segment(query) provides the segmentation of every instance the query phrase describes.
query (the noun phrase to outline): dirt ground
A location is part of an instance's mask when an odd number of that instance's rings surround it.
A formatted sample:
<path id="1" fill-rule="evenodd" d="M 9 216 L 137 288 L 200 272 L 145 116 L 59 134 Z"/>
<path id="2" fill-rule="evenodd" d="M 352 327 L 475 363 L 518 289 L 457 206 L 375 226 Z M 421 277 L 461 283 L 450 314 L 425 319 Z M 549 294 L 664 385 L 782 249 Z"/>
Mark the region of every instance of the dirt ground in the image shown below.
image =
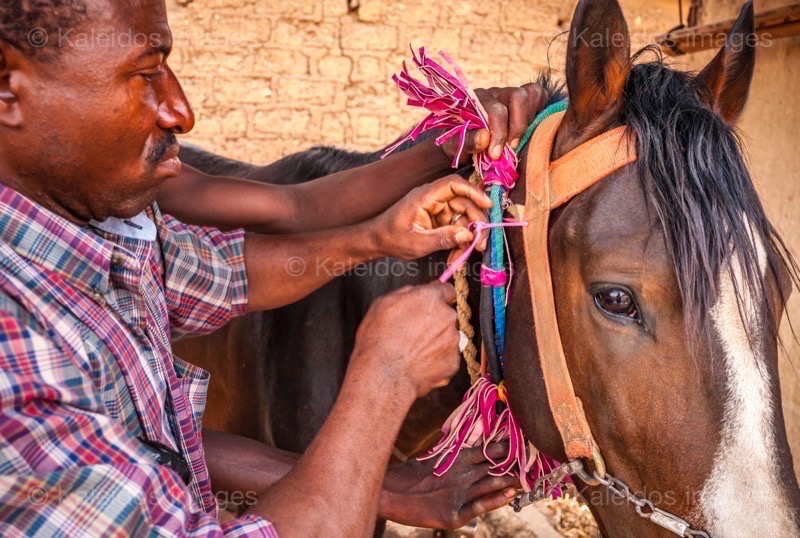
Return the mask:
<path id="1" fill-rule="evenodd" d="M 464 529 L 454 534 L 458 537 L 495 538 L 598 538 L 600 534 L 596 524 L 587 506 L 573 496 L 567 494 L 562 499 L 543 501 L 527 507 L 517 514 L 509 507 L 489 513 L 478 520 L 474 529 Z M 386 538 L 433 538 L 434 531 L 401 526 L 390 522 L 387 526 Z"/>

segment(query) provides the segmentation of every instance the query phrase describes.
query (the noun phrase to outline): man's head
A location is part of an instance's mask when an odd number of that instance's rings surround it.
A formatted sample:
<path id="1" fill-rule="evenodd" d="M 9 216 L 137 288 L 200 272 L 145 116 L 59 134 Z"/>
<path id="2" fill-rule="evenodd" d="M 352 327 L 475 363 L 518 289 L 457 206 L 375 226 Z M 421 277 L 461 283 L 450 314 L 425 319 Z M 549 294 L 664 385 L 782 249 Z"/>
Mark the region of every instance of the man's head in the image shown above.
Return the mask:
<path id="1" fill-rule="evenodd" d="M 194 126 L 193 112 L 175 76 L 165 62 L 173 43 L 163 0 L 5 0 L 0 6 L 0 182 L 12 187 L 41 204 L 74 221 L 134 216 L 154 200 L 161 182 L 178 173 L 176 133 L 186 133 Z"/>

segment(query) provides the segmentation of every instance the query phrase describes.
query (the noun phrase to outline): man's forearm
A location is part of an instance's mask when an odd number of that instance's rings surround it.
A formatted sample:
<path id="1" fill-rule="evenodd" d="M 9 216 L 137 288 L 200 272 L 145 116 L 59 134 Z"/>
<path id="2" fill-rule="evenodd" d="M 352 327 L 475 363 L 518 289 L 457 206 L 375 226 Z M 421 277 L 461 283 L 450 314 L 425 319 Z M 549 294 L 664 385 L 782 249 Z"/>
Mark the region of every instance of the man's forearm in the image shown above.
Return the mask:
<path id="1" fill-rule="evenodd" d="M 326 231 L 284 236 L 248 235 L 245 240 L 245 260 L 249 292 L 248 311 L 258 311 L 277 308 L 297 301 L 358 264 L 370 261 L 386 255 L 380 244 L 381 240 L 372 223 L 368 222 L 352 226 Z"/>
<path id="2" fill-rule="evenodd" d="M 292 187 L 299 204 L 298 221 L 292 224 L 295 229 L 318 230 L 360 222 L 375 216 L 388 208 L 414 188 L 444 176 L 451 171 L 450 163 L 442 150 L 431 142 L 420 144 L 408 150 L 364 166 L 347 170 L 313 181 Z"/>
<path id="3" fill-rule="evenodd" d="M 273 522 L 281 536 L 306 536 L 317 535 L 325 529 L 335 528 L 343 536 L 368 536 L 373 529 L 378 510 L 382 481 L 392 444 L 397 435 L 402 421 L 415 397 L 414 389 L 389 378 L 378 381 L 373 373 L 363 368 L 358 371 L 349 370 L 339 398 L 321 430 L 305 454 L 288 474 L 259 496 L 257 502 L 249 511 Z"/>
<path id="4" fill-rule="evenodd" d="M 330 229 L 361 222 L 382 212 L 414 188 L 445 175 L 450 164 L 441 149 L 430 143 L 424 143 L 401 153 L 371 164 L 347 170 L 308 182 L 295 185 L 275 185 L 237 178 L 208 175 L 185 165 L 180 175 L 164 183 L 159 191 L 158 203 L 162 210 L 187 223 L 218 227 L 223 229 L 244 228 L 253 233 L 300 233 Z"/>
<path id="5" fill-rule="evenodd" d="M 209 430 L 203 430 L 203 446 L 212 482 L 212 486 L 215 492 L 224 492 L 248 499 L 261 494 L 289 473 L 299 460 L 301 455 L 280 450 L 253 439 L 231 434 Z M 396 471 L 400 467 L 394 466 L 388 468 L 383 481 L 384 487 L 381 493 L 378 508 L 378 517 L 382 519 L 391 519 L 393 512 L 392 500 L 398 487 L 406 485 L 407 481 L 399 480 Z"/>

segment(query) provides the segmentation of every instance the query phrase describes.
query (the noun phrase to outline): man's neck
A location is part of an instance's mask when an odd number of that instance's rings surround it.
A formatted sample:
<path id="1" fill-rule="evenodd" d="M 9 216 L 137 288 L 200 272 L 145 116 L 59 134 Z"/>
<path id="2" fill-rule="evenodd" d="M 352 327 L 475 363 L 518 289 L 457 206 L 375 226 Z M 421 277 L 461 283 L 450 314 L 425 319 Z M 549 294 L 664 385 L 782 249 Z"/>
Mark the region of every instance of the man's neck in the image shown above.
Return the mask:
<path id="1" fill-rule="evenodd" d="M 88 224 L 91 218 L 77 214 L 58 202 L 43 189 L 32 187 L 26 182 L 0 172 L 0 184 L 12 189 L 29 199 L 36 204 L 61 217 L 75 224 L 82 226 Z"/>

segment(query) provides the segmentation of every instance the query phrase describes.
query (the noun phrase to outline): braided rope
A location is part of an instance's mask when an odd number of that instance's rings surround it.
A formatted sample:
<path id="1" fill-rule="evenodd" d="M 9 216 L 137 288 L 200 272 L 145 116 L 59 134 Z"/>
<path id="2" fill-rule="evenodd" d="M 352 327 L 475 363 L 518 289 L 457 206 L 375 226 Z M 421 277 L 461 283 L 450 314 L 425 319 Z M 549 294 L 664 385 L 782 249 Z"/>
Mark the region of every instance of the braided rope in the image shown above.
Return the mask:
<path id="1" fill-rule="evenodd" d="M 468 303 L 469 289 L 469 284 L 467 276 L 467 265 L 465 265 L 454 274 L 454 285 L 457 295 L 456 307 L 459 330 L 464 334 L 467 339 L 467 343 L 462 353 L 462 355 L 467 366 L 471 381 L 474 384 L 480 377 L 480 362 L 478 358 L 478 352 L 474 342 L 475 330 L 471 323 L 472 311 Z M 480 178 L 476 170 L 469 178 L 469 182 L 476 185 L 480 183 Z"/>

